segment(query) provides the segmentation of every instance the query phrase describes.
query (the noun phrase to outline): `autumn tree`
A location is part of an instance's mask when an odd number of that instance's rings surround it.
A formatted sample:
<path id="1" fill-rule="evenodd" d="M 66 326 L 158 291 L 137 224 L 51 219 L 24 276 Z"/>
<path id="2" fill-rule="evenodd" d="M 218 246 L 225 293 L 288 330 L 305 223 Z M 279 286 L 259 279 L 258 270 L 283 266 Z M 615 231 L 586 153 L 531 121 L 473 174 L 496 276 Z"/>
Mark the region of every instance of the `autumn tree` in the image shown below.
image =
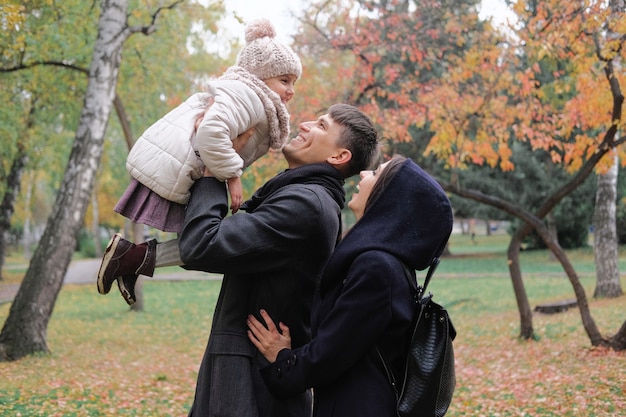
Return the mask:
<path id="1" fill-rule="evenodd" d="M 532 148 L 548 151 L 552 160 L 571 173 L 571 178 L 560 184 L 556 183 L 535 211 L 519 207 L 518 201 L 510 201 L 463 187 L 458 175 L 446 184 L 446 190 L 497 207 L 523 220 L 526 224 L 514 233 L 508 250 L 509 264 L 520 315 L 521 338 L 533 338 L 532 314 L 524 288 L 519 265 L 519 251 L 524 238 L 533 228 L 561 263 L 574 289 L 584 328 L 593 345 L 610 345 L 616 349 L 624 349 L 623 336 L 624 326 L 610 339 L 601 335 L 590 313 L 585 292 L 571 263 L 543 220 L 556 206 L 598 167 L 602 169 L 605 154 L 612 154 L 624 140 L 617 135 L 621 122 L 623 98 L 620 87 L 620 74 L 615 72 L 613 60 L 622 50 L 619 45 L 607 43 L 603 35 L 608 26 L 620 26 L 599 3 L 589 8 L 582 4 L 540 2 L 522 11 L 524 4 L 516 3 L 518 14 L 527 13 L 520 21 L 526 22 L 510 39 L 508 52 L 499 62 L 514 64 L 507 67 L 506 83 L 498 90 L 506 92 L 508 108 L 492 113 L 508 121 L 510 138 L 502 137 L 501 141 L 519 140 L 530 143 Z M 492 155 L 497 149 L 496 163 L 503 169 L 513 169 L 509 149 L 502 153 L 502 144 L 492 140 L 492 145 L 484 149 L 476 148 L 467 154 L 476 161 L 482 155 Z M 541 61 L 547 59 L 568 63 L 566 67 L 551 74 L 552 82 L 542 84 Z M 446 157 L 452 166 L 460 167 L 458 153 L 442 148 L 442 152 L 434 151 L 437 155 Z M 466 134 L 460 133 L 453 141 L 468 139 Z M 490 127 L 481 120 L 483 131 L 488 134 Z M 483 67 L 481 76 L 493 71 Z M 449 116 L 442 112 L 443 120 L 450 120 Z M 486 144 L 474 140 L 472 146 Z M 467 120 L 457 115 L 453 120 Z M 496 70 L 504 65 L 492 66 Z"/>
<path id="2" fill-rule="evenodd" d="M 61 181 L 62 164 L 70 150 L 88 77 L 90 61 L 97 24 L 96 3 L 67 1 L 57 7 L 49 7 L 46 2 L 28 1 L 13 9 L 23 21 L 2 33 L 12 47 L 6 51 L 0 71 L 0 84 L 14 92 L 19 99 L 12 102 L 25 107 L 38 103 L 36 122 L 32 130 L 14 134 L 17 139 L 34 138 L 26 148 L 30 161 L 22 194 L 17 202 L 17 210 L 11 225 L 17 230 L 23 227 L 25 254 L 33 225 L 39 230 L 49 214 L 53 196 Z M 205 52 L 206 42 L 215 42 L 216 23 L 223 14 L 223 6 L 219 3 L 205 7 L 182 3 L 176 9 L 160 14 L 158 30 L 149 36 L 135 36 L 128 39 L 117 86 L 114 114 L 107 128 L 101 167 L 98 173 L 97 188 L 91 199 L 92 210 L 87 212 L 84 223 L 98 227 L 103 217 L 105 224 L 122 226 L 122 217 L 113 212 L 112 208 L 128 182 L 124 163 L 129 147 L 142 130 L 188 96 L 199 89 L 207 74 L 221 72 L 222 61 L 217 54 Z M 147 5 L 130 12 L 130 22 L 147 22 L 151 20 L 150 9 Z M 6 126 L 22 126 L 22 118 L 1 113 L 0 118 L 6 115 Z M 228 47 L 228 39 L 219 39 L 222 48 Z M 93 232 L 94 245 L 99 233 Z M 32 80 L 27 84 L 16 80 Z M 81 236 L 89 236 L 89 232 L 81 232 Z M 82 238 L 80 243 L 89 242 Z"/>
<path id="3" fill-rule="evenodd" d="M 548 150 L 553 160 L 572 173 L 571 179 L 554 187 L 534 213 L 526 211 L 515 214 L 527 224 L 513 235 L 508 251 L 510 268 L 521 318 L 521 337 L 533 338 L 532 316 L 521 278 L 519 263 L 519 252 L 522 239 L 534 228 L 561 263 L 574 289 L 585 330 L 593 345 L 610 345 L 616 349 L 624 349 L 624 326 L 610 339 L 601 335 L 590 314 L 585 292 L 569 260 L 542 220 L 597 167 L 601 169 L 606 160 L 602 158 L 605 154 L 613 154 L 623 140 L 617 134 L 621 119 L 623 97 L 620 88 L 620 74 L 615 72 L 612 60 L 621 49 L 614 46 L 607 49 L 602 35 L 606 29 L 604 21 L 613 24 L 599 4 L 592 8 L 585 8 L 580 5 L 539 3 L 536 10 L 528 10 L 527 25 L 516 33 L 521 41 L 514 49 L 517 53 L 523 50 L 525 59 L 536 64 L 512 70 L 521 86 L 526 84 L 532 88 L 517 90 L 516 96 L 523 109 L 523 113 L 532 116 L 523 123 L 514 123 L 516 139 L 529 141 L 534 148 Z M 446 189 L 497 206 L 512 214 L 519 210 L 515 203 L 459 188 L 458 184 L 448 184 Z M 554 72 L 554 83 L 542 84 L 539 80 L 541 68 L 538 62 L 547 57 L 567 62 L 569 71 Z M 576 89 L 569 100 L 554 100 L 554 91 L 567 95 L 571 87 Z M 508 91 L 516 91 L 514 85 Z M 520 135 L 521 128 L 527 131 Z"/>
<path id="4" fill-rule="evenodd" d="M 295 38 L 294 46 L 303 58 L 306 70 L 305 79 L 299 86 L 298 94 L 290 107 L 296 115 L 308 109 L 312 116 L 336 102 L 345 102 L 358 106 L 377 124 L 387 153 L 401 152 L 429 168 L 436 163 L 436 159 L 422 156 L 433 135 L 432 122 L 424 97 L 431 93 L 437 79 L 447 73 L 449 62 L 476 43 L 475 34 L 482 33 L 482 24 L 478 19 L 477 8 L 478 0 L 414 1 L 366 1 L 333 0 L 313 2 L 300 16 L 300 30 Z M 349 179 L 348 188 L 352 185 Z"/>
<path id="5" fill-rule="evenodd" d="M 622 124 L 621 73 L 615 71 L 614 59 L 624 52 L 620 41 L 605 39 L 607 31 L 624 33 L 623 19 L 611 15 L 604 4 L 580 2 L 516 2 L 516 10 L 523 25 L 511 26 L 508 33 L 500 33 L 478 21 L 474 2 L 445 2 L 382 1 L 378 2 L 360 2 L 362 14 L 351 8 L 341 17 L 352 24 L 337 27 L 332 16 L 317 20 L 327 22 L 326 36 L 331 46 L 351 54 L 354 61 L 353 76 L 354 87 L 349 97 L 376 120 L 389 140 L 394 142 L 411 141 L 423 144 L 424 156 L 417 157 L 418 161 L 439 161 L 446 173 L 437 175 L 449 192 L 493 206 L 525 222 L 512 237 L 508 252 L 511 276 L 520 314 L 520 337 L 533 339 L 532 316 L 519 265 L 519 251 L 524 238 L 533 228 L 562 265 L 574 289 L 584 327 L 593 345 L 610 345 L 617 349 L 625 348 L 623 341 L 624 325 L 612 339 L 602 336 L 591 316 L 585 292 L 571 263 L 545 222 L 545 217 L 595 170 L 608 166 L 603 156 L 614 154 L 625 139 L 617 136 Z M 516 170 L 512 155 L 516 142 L 528 144 L 531 149 L 547 152 L 549 163 L 570 174 L 562 183 L 553 183 L 536 207 L 521 207 L 514 198 L 498 196 L 493 190 L 482 192 L 465 187 L 464 174 L 470 165 L 490 166 L 506 172 Z M 560 64 L 550 75 L 543 72 L 548 61 Z"/>
<path id="6" fill-rule="evenodd" d="M 46 183 L 54 177 L 52 173 L 64 157 L 71 145 L 70 137 L 62 132 L 63 128 L 75 128 L 75 123 L 62 116 L 76 110 L 79 106 L 75 104 L 84 90 L 80 82 L 75 82 L 83 76 L 76 77 L 72 74 L 65 75 L 58 67 L 53 67 L 47 72 L 37 68 L 27 71 L 10 71 L 17 56 L 25 56 L 34 49 L 41 53 L 42 32 L 34 33 L 30 36 L 25 36 L 24 29 L 29 26 L 29 14 L 35 10 L 39 11 L 38 19 L 54 21 L 58 18 L 51 10 L 46 11 L 38 10 L 39 2 L 22 2 L 18 4 L 5 4 L 0 7 L 2 12 L 4 29 L 0 34 L 0 42 L 6 46 L 0 59 L 0 80 L 5 102 L 13 104 L 0 112 L 0 126 L 3 126 L 2 168 L 6 175 L 0 187 L 3 193 L 0 226 L 0 268 L 7 248 L 5 238 L 9 229 L 13 225 L 12 218 L 14 212 L 23 173 L 37 170 L 41 167 L 48 171 L 39 177 L 40 183 Z M 53 49 L 57 47 L 56 38 L 49 36 L 49 48 Z M 23 224 L 22 233 L 28 234 L 28 224 Z M 78 45 L 74 44 L 69 46 L 79 51 Z M 26 186 L 33 190 L 32 184 Z"/>
<path id="7" fill-rule="evenodd" d="M 68 163 L 47 225 L 0 335 L 0 359 L 13 360 L 33 352 L 46 351 L 46 328 L 75 246 L 77 236 L 82 226 L 102 154 L 106 127 L 116 94 L 122 51 L 126 41 L 134 34 L 151 35 L 164 15 L 181 11 L 181 1 L 175 1 L 151 11 L 128 11 L 127 0 L 104 0 L 101 4 L 101 12 L 97 27 L 98 32 L 86 80 L 86 93 Z M 64 48 L 50 48 L 43 50 L 36 44 L 25 44 L 20 53 L 11 56 L 12 63 L 3 62 L 2 72 L 18 72 L 44 66 L 60 67 L 66 70 L 74 66 L 73 61 L 63 54 Z M 29 2 L 22 11 L 31 12 L 28 17 L 36 20 L 47 10 L 44 3 Z M 192 24 L 194 19 L 201 19 L 205 16 L 200 5 L 190 5 L 187 16 L 180 18 Z M 56 34 L 60 40 L 67 31 L 80 32 L 75 25 L 61 26 Z M 74 15 L 72 11 L 62 14 L 65 9 L 59 8 L 59 21 Z M 57 52 L 54 59 L 46 59 L 41 57 Z M 15 31 L 23 30 L 23 26 L 15 26 Z M 187 43 L 178 43 L 178 47 L 187 47 Z M 141 72 L 141 65 L 134 69 Z M 162 88 L 159 98 L 164 97 Z M 20 38 L 28 39 L 25 33 Z"/>
<path id="8" fill-rule="evenodd" d="M 604 172 L 613 160 L 602 156 L 613 155 L 623 141 L 618 135 L 622 119 L 623 96 L 620 88 L 621 74 L 615 71 L 614 61 L 623 50 L 620 43 L 615 43 L 605 37 L 607 30 L 624 30 L 621 17 L 617 19 L 605 5 L 595 4 L 590 7 L 581 3 L 571 4 L 543 2 L 533 4 L 524 9 L 522 3 L 515 6 L 523 26 L 515 33 L 519 41 L 514 50 L 523 52 L 524 59 L 535 64 L 516 71 L 518 79 L 524 79 L 522 74 L 529 75 L 526 79 L 535 85 L 524 95 L 517 94 L 520 102 L 528 106 L 527 112 L 532 115 L 526 128 L 529 132 L 528 138 L 534 147 L 547 150 L 555 161 L 572 173 L 571 180 L 557 185 L 534 213 L 533 219 L 515 233 L 509 247 L 509 262 L 514 283 L 520 284 L 519 255 L 520 241 L 534 227 L 562 264 L 575 292 L 584 327 L 593 345 L 608 344 L 617 349 L 624 349 L 622 329 L 613 337 L 608 339 L 601 336 L 589 312 L 585 293 L 571 264 L 556 241 L 547 234 L 538 230 L 545 226 L 541 220 L 569 193 L 597 168 Z M 569 64 L 565 68 L 552 73 L 553 81 L 547 84 L 539 82 L 541 68 L 538 63 L 546 58 Z M 522 291 L 516 291 L 522 319 L 522 337 L 532 337 L 532 324 L 530 310 Z M 555 92 L 568 99 L 555 100 Z"/>

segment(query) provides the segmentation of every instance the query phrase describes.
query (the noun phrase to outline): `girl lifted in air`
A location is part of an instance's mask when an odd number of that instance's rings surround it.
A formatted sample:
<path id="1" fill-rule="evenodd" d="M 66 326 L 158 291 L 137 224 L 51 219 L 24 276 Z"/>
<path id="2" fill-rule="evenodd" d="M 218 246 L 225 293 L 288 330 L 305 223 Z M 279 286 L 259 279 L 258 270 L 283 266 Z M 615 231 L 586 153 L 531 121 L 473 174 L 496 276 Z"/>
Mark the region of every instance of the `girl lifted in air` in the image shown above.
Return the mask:
<path id="1" fill-rule="evenodd" d="M 129 153 L 126 166 L 133 179 L 114 210 L 136 223 L 144 224 L 166 232 L 180 232 L 184 219 L 184 212 L 193 182 L 202 176 L 205 166 L 217 179 L 228 182 L 232 213 L 236 213 L 243 201 L 240 177 L 244 169 L 272 149 L 281 149 L 289 137 L 289 114 L 285 104 L 295 95 L 294 85 L 303 72 L 300 60 L 291 48 L 277 41 L 274 27 L 267 19 L 260 19 L 248 25 L 245 33 L 246 45 L 239 53 L 236 64 L 218 78 L 208 83 L 208 92 L 196 93 L 151 126 L 140 137 Z M 155 266 L 181 265 L 177 239 L 157 244 L 155 239 L 135 246 L 119 234 L 115 234 L 106 248 L 98 275 L 97 285 L 99 293 L 108 294 L 115 279 L 126 302 L 131 305 L 136 301 L 134 287 L 139 274 L 152 276 Z M 160 265 L 147 261 L 152 251 L 156 251 Z M 245 140 L 236 139 L 246 131 Z M 125 253 L 123 266 L 118 260 Z"/>

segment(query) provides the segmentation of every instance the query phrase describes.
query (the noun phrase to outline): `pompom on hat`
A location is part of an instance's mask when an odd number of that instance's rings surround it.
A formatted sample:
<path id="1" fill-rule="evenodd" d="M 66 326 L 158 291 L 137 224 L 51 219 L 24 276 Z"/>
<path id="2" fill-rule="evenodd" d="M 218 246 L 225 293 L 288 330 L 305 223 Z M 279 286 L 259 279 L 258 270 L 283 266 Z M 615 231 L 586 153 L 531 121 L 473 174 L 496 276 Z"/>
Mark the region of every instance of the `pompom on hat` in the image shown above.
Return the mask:
<path id="1" fill-rule="evenodd" d="M 237 65 L 255 75 L 262 80 L 264 80 L 282 75 L 291 74 L 296 75 L 298 79 L 302 74 L 302 66 L 299 58 L 290 47 L 279 42 L 275 39 L 276 35 L 274 27 L 270 21 L 266 19 L 259 19 L 252 22 L 246 27 L 245 34 L 246 45 L 240 52 L 237 59 Z"/>

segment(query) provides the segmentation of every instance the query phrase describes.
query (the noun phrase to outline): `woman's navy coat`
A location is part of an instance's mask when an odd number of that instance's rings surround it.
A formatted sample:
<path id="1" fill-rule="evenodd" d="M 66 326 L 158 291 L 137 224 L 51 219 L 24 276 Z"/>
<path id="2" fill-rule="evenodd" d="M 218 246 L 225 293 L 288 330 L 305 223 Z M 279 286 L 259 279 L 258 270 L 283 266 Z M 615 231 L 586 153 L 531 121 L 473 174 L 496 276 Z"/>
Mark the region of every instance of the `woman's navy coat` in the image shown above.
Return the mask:
<path id="1" fill-rule="evenodd" d="M 308 387 L 314 387 L 314 416 L 319 417 L 341 416 L 346 417 L 395 417 L 395 397 L 374 347 L 379 346 L 397 374 L 401 374 L 411 328 L 414 308 L 412 293 L 406 278 L 403 263 L 411 270 L 422 270 L 428 267 L 433 257 L 441 255 L 452 229 L 452 214 L 449 200 L 439 185 L 412 161 L 407 160 L 389 183 L 387 187 L 340 243 L 328 263 L 320 283 L 313 306 L 312 317 L 313 340 L 302 348 L 281 350 L 276 362 L 261 370 L 264 380 L 274 395 L 286 397 L 301 392 Z"/>

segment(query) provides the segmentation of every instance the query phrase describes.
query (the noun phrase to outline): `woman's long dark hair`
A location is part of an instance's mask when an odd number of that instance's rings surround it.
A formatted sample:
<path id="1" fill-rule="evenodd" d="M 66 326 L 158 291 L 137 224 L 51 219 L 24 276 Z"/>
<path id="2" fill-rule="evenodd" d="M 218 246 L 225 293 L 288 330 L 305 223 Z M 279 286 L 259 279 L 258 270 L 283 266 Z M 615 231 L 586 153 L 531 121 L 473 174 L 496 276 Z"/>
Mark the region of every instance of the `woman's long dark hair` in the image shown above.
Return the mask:
<path id="1" fill-rule="evenodd" d="M 395 155 L 389 162 L 383 171 L 374 185 L 372 189 L 371 193 L 366 202 L 364 212 L 365 213 L 373 203 L 375 201 L 379 198 L 382 193 L 386 188 L 388 184 L 406 160 L 407 158 L 403 156 L 399 155 Z"/>

